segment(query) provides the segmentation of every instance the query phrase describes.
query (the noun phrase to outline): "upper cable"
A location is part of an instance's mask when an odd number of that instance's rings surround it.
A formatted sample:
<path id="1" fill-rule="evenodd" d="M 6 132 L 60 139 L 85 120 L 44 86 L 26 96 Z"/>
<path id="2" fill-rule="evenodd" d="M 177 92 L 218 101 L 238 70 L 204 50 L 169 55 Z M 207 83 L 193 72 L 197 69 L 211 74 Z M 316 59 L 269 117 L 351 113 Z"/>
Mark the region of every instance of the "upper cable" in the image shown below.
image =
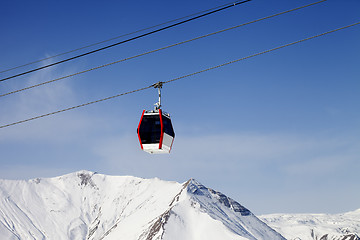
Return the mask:
<path id="1" fill-rule="evenodd" d="M 53 66 L 66 62 L 85 56 L 104 50 L 112 47 L 132 41 L 152 34 L 171 28 L 180 25 L 194 20 L 226 9 L 232 7 L 251 1 L 252 0 L 244 0 L 244 1 L 232 3 L 217 9 L 202 14 L 182 21 L 151 31 L 131 38 L 100 48 L 84 53 L 75 56 L 56 62 L 33 69 L 17 74 L 7 77 L 0 79 L 0 82 L 4 81 L 21 76 L 34 72 Z"/>
<path id="2" fill-rule="evenodd" d="M 5 93 L 1 94 L 0 93 L 0 97 L 2 97 L 17 93 L 37 87 L 51 83 L 71 77 L 73 77 L 85 73 L 105 67 L 132 59 L 163 50 L 193 41 L 221 33 L 251 24 L 284 14 L 292 12 L 298 10 L 326 1 L 327 0 L 323 0 L 316 2 L 288 10 L 268 16 L 264 17 L 248 22 L 224 29 L 211 33 L 207 34 L 194 38 L 180 42 L 163 47 L 153 50 L 136 55 L 122 59 L 112 62 L 95 67 L 75 73 L 57 78 L 47 81 L 30 86 L 20 89 Z"/>

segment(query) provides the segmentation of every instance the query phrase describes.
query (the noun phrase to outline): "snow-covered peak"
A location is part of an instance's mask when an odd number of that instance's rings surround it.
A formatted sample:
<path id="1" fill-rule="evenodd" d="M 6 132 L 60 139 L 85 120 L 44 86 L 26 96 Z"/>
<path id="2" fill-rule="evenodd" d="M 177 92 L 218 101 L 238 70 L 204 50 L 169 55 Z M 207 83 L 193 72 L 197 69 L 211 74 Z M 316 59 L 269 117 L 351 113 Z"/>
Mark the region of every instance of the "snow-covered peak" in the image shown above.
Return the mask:
<path id="1" fill-rule="evenodd" d="M 204 196 L 209 199 L 214 199 L 213 204 L 219 204 L 219 203 L 228 208 L 234 211 L 239 213 L 243 216 L 247 216 L 251 214 L 252 214 L 249 210 L 244 207 L 234 200 L 226 196 L 220 192 L 214 190 L 206 187 L 194 179 L 191 179 L 189 183 L 187 188 L 189 193 L 196 196 Z"/>
<path id="2" fill-rule="evenodd" d="M 7 180 L 0 180 L 0 239 L 66 239 L 109 240 L 113 239 L 140 240 L 208 240 L 281 239 L 285 239 L 279 232 L 290 239 L 300 239 L 290 237 L 297 233 L 303 239 L 319 239 L 325 235 L 334 240 L 356 239 L 359 228 L 360 210 L 335 216 L 325 215 L 309 215 L 305 216 L 283 215 L 271 215 L 260 220 L 246 208 L 234 200 L 222 193 L 206 187 L 194 179 L 182 183 L 163 181 L 157 178 L 147 179 L 129 176 L 110 176 L 89 171 L 83 170 L 76 172 L 52 178 L 38 178 L 27 181 Z M 332 229 L 333 222 L 340 223 L 336 225 L 336 229 Z"/>
<path id="3" fill-rule="evenodd" d="M 158 179 L 145 179 L 128 176 L 110 176 L 83 170 L 76 172 L 52 178 L 39 178 L 26 181 L 0 180 L 0 235 L 2 239 L 102 239 L 106 240 L 113 239 L 141 240 L 160 239 L 168 240 L 185 239 L 189 240 L 214 239 L 232 240 L 237 239 L 283 239 L 280 235 L 258 219 L 248 210 L 235 201 L 221 193 L 206 187 L 193 179 L 182 184 L 175 182 L 169 182 Z"/>

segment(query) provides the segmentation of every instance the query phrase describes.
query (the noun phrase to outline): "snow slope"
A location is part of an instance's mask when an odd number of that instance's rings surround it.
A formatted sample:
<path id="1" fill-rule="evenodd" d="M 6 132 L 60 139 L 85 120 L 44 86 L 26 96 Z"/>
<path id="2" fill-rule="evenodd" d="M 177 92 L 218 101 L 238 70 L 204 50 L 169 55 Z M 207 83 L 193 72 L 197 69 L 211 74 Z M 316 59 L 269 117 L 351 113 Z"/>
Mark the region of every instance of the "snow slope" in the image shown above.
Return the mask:
<path id="1" fill-rule="evenodd" d="M 113 239 L 140 240 L 174 240 L 178 239 L 195 240 L 205 239 L 209 240 L 277 239 L 284 239 L 281 235 L 262 222 L 247 209 L 221 193 L 205 187 L 196 181 L 192 179 L 182 184 L 175 182 L 168 182 L 157 179 L 144 179 L 127 176 L 108 176 L 86 171 L 82 171 L 54 178 L 42 179 L 35 179 L 27 181 L 0 180 L 0 239 L 100 239 L 109 240 Z"/>
<path id="2" fill-rule="evenodd" d="M 360 240 L 359 234 L 360 232 L 360 209 L 355 211 L 342 214 L 332 214 L 334 215 L 326 214 L 274 214 L 259 216 L 262 220 L 289 240 L 311 240 L 315 239 L 324 240 Z"/>

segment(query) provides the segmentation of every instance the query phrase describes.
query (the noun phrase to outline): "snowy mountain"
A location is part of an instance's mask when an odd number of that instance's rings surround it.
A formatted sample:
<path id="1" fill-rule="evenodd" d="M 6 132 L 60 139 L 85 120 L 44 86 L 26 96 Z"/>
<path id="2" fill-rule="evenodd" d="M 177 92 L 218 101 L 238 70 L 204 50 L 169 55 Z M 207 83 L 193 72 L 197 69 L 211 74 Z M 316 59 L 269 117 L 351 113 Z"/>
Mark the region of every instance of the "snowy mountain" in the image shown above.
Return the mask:
<path id="1" fill-rule="evenodd" d="M 127 176 L 108 176 L 86 171 L 82 171 L 54 178 L 28 180 L 30 181 L 0 180 L 0 239 L 68 239 L 107 240 L 114 239 L 137 240 L 211 240 L 280 239 L 285 239 L 278 233 L 260 220 L 247 209 L 235 201 L 219 192 L 209 189 L 192 179 L 182 184 L 175 182 L 162 181 L 158 179 L 144 179 Z"/>
<path id="2" fill-rule="evenodd" d="M 360 208 L 359 210 L 342 214 L 332 214 L 334 215 L 326 214 L 275 214 L 260 216 L 261 221 L 262 220 L 289 240 L 360 240 L 359 234 L 360 232 Z"/>

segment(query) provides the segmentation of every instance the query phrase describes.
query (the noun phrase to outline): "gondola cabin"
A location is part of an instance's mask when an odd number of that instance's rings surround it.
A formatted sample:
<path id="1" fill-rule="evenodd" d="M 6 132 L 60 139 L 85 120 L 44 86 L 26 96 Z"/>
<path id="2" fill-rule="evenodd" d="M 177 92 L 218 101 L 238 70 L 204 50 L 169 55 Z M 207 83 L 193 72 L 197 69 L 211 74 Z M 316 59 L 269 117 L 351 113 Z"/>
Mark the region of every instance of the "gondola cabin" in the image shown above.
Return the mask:
<path id="1" fill-rule="evenodd" d="M 175 135 L 171 122 L 170 115 L 164 112 L 160 109 L 149 111 L 144 110 L 141 117 L 137 130 L 138 136 L 140 143 L 141 149 L 151 154 L 170 153 L 174 139 Z"/>

